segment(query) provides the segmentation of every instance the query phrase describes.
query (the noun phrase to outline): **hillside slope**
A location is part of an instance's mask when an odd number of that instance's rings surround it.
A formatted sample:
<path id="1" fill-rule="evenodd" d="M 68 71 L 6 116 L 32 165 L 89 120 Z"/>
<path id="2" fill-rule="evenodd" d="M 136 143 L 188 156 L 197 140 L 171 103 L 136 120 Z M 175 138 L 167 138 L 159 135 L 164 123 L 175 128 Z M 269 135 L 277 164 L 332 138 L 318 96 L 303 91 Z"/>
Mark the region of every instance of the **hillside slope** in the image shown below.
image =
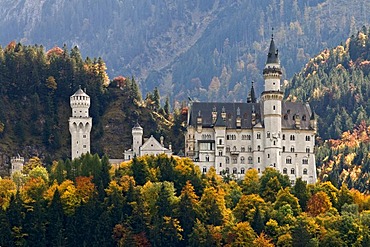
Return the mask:
<path id="1" fill-rule="evenodd" d="M 273 26 L 276 40 L 281 53 L 282 62 L 288 79 L 304 65 L 309 57 L 326 47 L 333 46 L 369 23 L 370 15 L 366 14 L 370 6 L 370 2 L 363 0 L 355 0 L 350 3 L 343 0 L 320 0 L 238 1 L 204 1 L 196 0 L 178 1 L 170 0 L 160 1 L 150 0 L 146 1 L 120 0 L 105 1 L 46 0 L 0 0 L 0 30 L 0 44 L 5 45 L 12 40 L 18 40 L 25 44 L 43 44 L 49 49 L 56 45 L 61 46 L 65 43 L 68 47 L 79 46 L 84 56 L 101 57 L 106 61 L 110 78 L 121 74 L 136 77 L 144 93 L 152 91 L 156 85 L 162 94 L 171 96 L 171 100 L 178 99 L 186 99 L 189 94 L 193 99 L 207 100 L 241 100 L 246 99 L 248 88 L 251 81 L 262 82 L 261 72 L 266 55 L 267 45 Z M 214 93 L 207 92 L 213 78 L 220 79 L 220 88 Z M 255 83 L 258 92 L 262 90 L 262 83 Z"/>

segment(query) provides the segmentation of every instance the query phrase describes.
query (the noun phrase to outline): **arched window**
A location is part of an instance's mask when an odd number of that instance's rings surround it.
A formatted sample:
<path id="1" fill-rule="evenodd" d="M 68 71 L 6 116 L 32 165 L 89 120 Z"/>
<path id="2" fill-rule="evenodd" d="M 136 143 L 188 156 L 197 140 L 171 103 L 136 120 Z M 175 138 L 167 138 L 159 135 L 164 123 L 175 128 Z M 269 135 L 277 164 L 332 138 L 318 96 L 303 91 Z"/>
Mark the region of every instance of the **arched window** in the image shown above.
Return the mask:
<path id="1" fill-rule="evenodd" d="M 284 168 L 283 170 L 283 174 L 287 174 L 287 168 Z"/>
<path id="2" fill-rule="evenodd" d="M 308 146 L 306 149 L 306 153 L 310 153 L 310 148 Z"/>
<path id="3" fill-rule="evenodd" d="M 229 174 L 229 168 L 226 168 L 226 174 Z"/>
<path id="4" fill-rule="evenodd" d="M 243 164 L 245 163 L 245 159 L 244 156 L 241 156 L 240 160 L 242 165 Z"/>
<path id="5" fill-rule="evenodd" d="M 203 169 L 203 173 L 207 173 L 207 167 L 204 166 Z"/>
<path id="6" fill-rule="evenodd" d="M 257 139 L 261 139 L 261 134 L 259 133 L 257 133 Z"/>
<path id="7" fill-rule="evenodd" d="M 237 164 L 237 158 L 233 158 L 233 164 Z"/>
<path id="8" fill-rule="evenodd" d="M 308 158 L 304 157 L 302 160 L 302 164 L 308 164 Z"/>
<path id="9" fill-rule="evenodd" d="M 241 174 L 245 174 L 245 168 L 241 168 Z"/>
<path id="10" fill-rule="evenodd" d="M 295 169 L 293 168 L 291 168 L 291 174 L 294 175 L 295 173 Z"/>
<path id="11" fill-rule="evenodd" d="M 310 141 L 310 136 L 306 136 L 305 140 L 306 138 L 306 141 Z"/>
<path id="12" fill-rule="evenodd" d="M 285 146 L 282 147 L 283 152 L 285 152 Z"/>
<path id="13" fill-rule="evenodd" d="M 226 157 L 226 164 L 229 164 L 230 162 L 230 161 L 229 157 Z"/>
<path id="14" fill-rule="evenodd" d="M 243 145 L 241 148 L 241 152 L 245 152 L 245 147 Z"/>
<path id="15" fill-rule="evenodd" d="M 259 144 L 257 147 L 257 151 L 260 151 L 261 148 Z"/>
<path id="16" fill-rule="evenodd" d="M 267 138 L 270 138 L 270 132 L 267 132 Z"/>
<path id="17" fill-rule="evenodd" d="M 291 148 L 291 151 L 292 153 L 295 152 L 295 149 L 293 145 Z"/>
<path id="18" fill-rule="evenodd" d="M 285 134 L 282 135 L 282 140 L 285 140 Z"/>
<path id="19" fill-rule="evenodd" d="M 207 162 L 209 162 L 209 156 L 207 154 L 206 157 L 205 157 Z"/>
<path id="20" fill-rule="evenodd" d="M 248 164 L 252 164 L 253 163 L 253 159 L 252 156 L 249 156 L 248 159 Z"/>
<path id="21" fill-rule="evenodd" d="M 237 174 L 237 168 L 234 167 L 233 170 L 233 174 Z"/>
<path id="22" fill-rule="evenodd" d="M 303 171 L 303 175 L 307 175 L 308 172 L 306 168 L 304 168 Z"/>
<path id="23" fill-rule="evenodd" d="M 289 155 L 286 159 L 286 164 L 292 164 L 292 159 Z"/>

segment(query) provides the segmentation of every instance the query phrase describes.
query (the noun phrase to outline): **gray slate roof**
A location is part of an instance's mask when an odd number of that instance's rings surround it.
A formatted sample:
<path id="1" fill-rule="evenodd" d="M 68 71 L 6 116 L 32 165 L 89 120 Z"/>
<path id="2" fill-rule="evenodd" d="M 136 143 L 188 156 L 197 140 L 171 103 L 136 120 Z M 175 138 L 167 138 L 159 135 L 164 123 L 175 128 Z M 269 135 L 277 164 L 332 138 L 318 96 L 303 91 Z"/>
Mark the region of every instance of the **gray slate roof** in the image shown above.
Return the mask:
<path id="1" fill-rule="evenodd" d="M 241 119 L 241 129 L 248 129 L 252 128 L 252 111 L 255 111 L 256 123 L 263 123 L 260 116 L 263 116 L 262 103 L 231 103 L 209 102 L 193 102 L 190 111 L 189 122 L 188 124 L 195 127 L 198 115 L 202 116 L 202 126 L 205 127 L 224 126 L 231 129 L 236 128 L 236 119 L 239 115 Z M 282 102 L 282 128 L 287 129 L 295 129 L 295 122 L 294 118 L 298 115 L 301 119 L 300 124 L 300 129 L 311 129 L 310 123 L 310 119 L 313 114 L 308 104 L 306 104 L 299 102 Z M 217 114 L 217 119 L 215 123 L 212 120 L 212 112 L 215 107 Z M 223 108 L 226 114 L 226 121 L 222 121 L 221 114 Z"/>

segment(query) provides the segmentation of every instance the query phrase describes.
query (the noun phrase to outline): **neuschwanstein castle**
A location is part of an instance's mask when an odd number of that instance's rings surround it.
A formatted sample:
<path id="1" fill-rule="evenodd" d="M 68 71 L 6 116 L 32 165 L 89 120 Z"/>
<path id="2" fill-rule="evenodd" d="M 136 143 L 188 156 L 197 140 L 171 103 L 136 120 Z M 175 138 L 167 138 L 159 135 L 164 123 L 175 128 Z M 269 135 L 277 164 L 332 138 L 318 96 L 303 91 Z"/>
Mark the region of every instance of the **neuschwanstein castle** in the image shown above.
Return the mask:
<path id="1" fill-rule="evenodd" d="M 247 103 L 224 103 L 202 102 L 191 102 L 188 114 L 187 130 L 185 136 L 185 154 L 194 160 L 204 174 L 213 166 L 218 174 L 231 174 L 237 178 L 243 177 L 247 169 L 255 168 L 260 175 L 266 167 L 272 167 L 284 174 L 288 175 L 293 185 L 298 176 L 309 183 L 316 183 L 316 168 L 314 151 L 316 127 L 315 117 L 308 103 L 290 102 L 283 101 L 284 94 L 281 90 L 281 83 L 282 71 L 280 65 L 278 53 L 272 36 L 266 64 L 263 71 L 264 83 L 264 90 L 261 95 L 259 103 L 256 99 L 253 84 Z"/>
<path id="2" fill-rule="evenodd" d="M 282 72 L 277 51 L 272 37 L 265 67 L 263 71 L 264 81 L 264 89 L 258 103 L 252 83 L 251 91 L 246 103 L 191 102 L 188 114 L 187 130 L 185 134 L 185 155 L 194 160 L 195 164 L 199 166 L 202 172 L 205 173 L 213 166 L 218 174 L 231 174 L 239 179 L 243 177 L 247 169 L 255 168 L 260 175 L 266 167 L 272 167 L 284 174 L 288 175 L 293 185 L 298 176 L 309 183 L 316 183 L 316 170 L 314 148 L 315 143 L 316 123 L 315 117 L 308 103 L 290 102 L 283 101 L 284 94 L 281 90 L 281 82 Z M 92 125 L 92 120 L 89 116 L 90 98 L 82 89 L 78 89 L 70 98 L 70 102 L 72 110 L 72 116 L 69 120 L 69 128 L 71 135 L 72 159 L 90 151 L 90 133 Z M 157 155 L 161 153 L 172 155 L 171 147 L 165 149 L 162 137 L 160 143 L 152 136 L 143 143 L 143 129 L 138 123 L 132 128 L 133 142 L 132 148 L 124 152 L 124 160 L 128 160 L 136 156 L 151 154 Z"/>

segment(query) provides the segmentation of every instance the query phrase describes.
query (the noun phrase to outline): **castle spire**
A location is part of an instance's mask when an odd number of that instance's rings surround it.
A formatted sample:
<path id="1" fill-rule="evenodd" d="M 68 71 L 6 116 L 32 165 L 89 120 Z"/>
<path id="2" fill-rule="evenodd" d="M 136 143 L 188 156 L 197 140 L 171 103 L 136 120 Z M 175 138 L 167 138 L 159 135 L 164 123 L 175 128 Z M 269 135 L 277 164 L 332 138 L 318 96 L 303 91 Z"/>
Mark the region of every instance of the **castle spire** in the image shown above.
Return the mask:
<path id="1" fill-rule="evenodd" d="M 272 32 L 271 39 L 268 55 L 266 64 L 270 64 L 275 63 L 279 64 L 278 51 L 275 46 L 273 33 Z"/>

